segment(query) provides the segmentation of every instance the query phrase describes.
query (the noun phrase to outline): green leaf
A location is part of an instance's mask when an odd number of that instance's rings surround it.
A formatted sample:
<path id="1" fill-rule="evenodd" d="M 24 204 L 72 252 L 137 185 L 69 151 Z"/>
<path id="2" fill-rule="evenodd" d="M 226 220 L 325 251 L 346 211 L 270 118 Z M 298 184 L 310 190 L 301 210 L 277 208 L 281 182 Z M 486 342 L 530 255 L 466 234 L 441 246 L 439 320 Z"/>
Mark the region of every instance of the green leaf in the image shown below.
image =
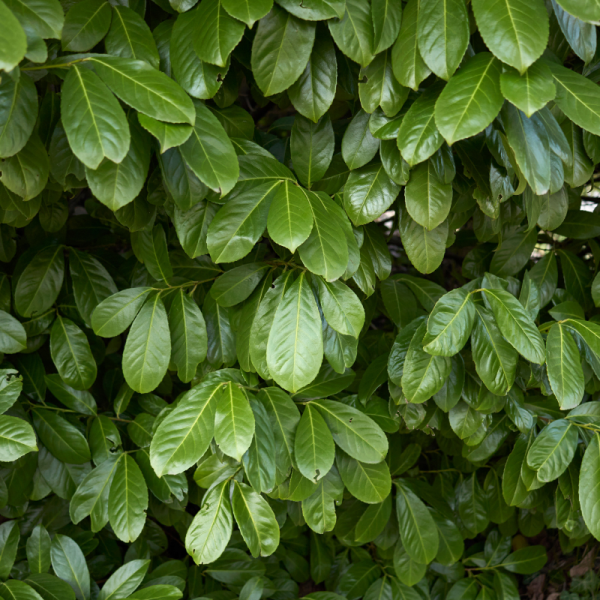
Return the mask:
<path id="1" fill-rule="evenodd" d="M 391 57 L 391 51 L 385 51 L 375 57 L 369 65 L 362 68 L 359 74 L 360 79 L 358 87 L 361 104 L 366 113 L 373 113 L 379 105 L 387 117 L 392 117 L 398 113 L 408 97 L 409 89 L 399 84 L 393 73 Z"/>
<path id="2" fill-rule="evenodd" d="M 168 474 L 176 474 L 184 471 L 195 464 L 202 456 L 208 447 L 213 436 L 218 387 L 211 385 L 200 385 L 187 392 L 181 399 L 176 407 L 159 425 L 154 435 L 150 448 L 150 459 L 153 468 L 159 477 Z"/>
<path id="3" fill-rule="evenodd" d="M 75 411 L 86 415 L 95 416 L 97 412 L 96 402 L 91 392 L 78 390 L 68 385 L 64 382 L 59 374 L 45 375 L 45 382 L 50 392 L 61 402 L 69 408 Z"/>
<path id="4" fill-rule="evenodd" d="M 363 167 L 351 172 L 344 188 L 344 207 L 349 217 L 356 226 L 372 222 L 388 210 L 398 195 L 400 188 L 387 174 L 382 164 L 375 163 Z"/>
<path id="5" fill-rule="evenodd" d="M 550 329 L 547 340 L 547 369 L 549 382 L 562 410 L 570 409 L 579 405 L 583 401 L 585 383 L 583 370 L 579 353 L 577 346 L 566 326 L 561 323 L 555 323 Z"/>
<path id="6" fill-rule="evenodd" d="M 584 21 L 589 22 L 594 22 L 600 20 L 600 6 L 596 0 L 588 0 L 584 2 L 577 2 L 574 0 L 558 0 L 558 4 L 567 12 Z"/>
<path id="7" fill-rule="evenodd" d="M 117 288 L 112 278 L 106 269 L 97 259 L 86 253 L 71 249 L 69 253 L 69 259 L 70 271 L 75 299 L 79 313 L 88 325 L 92 325 L 92 314 L 97 306 L 107 298 L 117 293 Z"/>
<path id="8" fill-rule="evenodd" d="M 62 49 L 71 52 L 85 52 L 90 50 L 102 40 L 109 30 L 112 12 L 110 4 L 104 0 L 83 0 L 71 6 L 65 18 L 61 40 Z"/>
<path id="9" fill-rule="evenodd" d="M 14 354 L 27 348 L 27 335 L 21 323 L 5 311 L 0 310 L 0 352 L 7 354 Z"/>
<path id="10" fill-rule="evenodd" d="M 195 120 L 193 103 L 184 91 L 172 80 L 143 61 L 127 58 L 102 56 L 89 59 L 101 79 L 121 100 L 140 112 L 159 120 L 171 123 L 188 123 L 193 125 Z"/>
<path id="11" fill-rule="evenodd" d="M 177 18 L 170 34 L 168 49 L 173 76 L 186 92 L 195 98 L 204 99 L 212 98 L 220 89 L 229 67 L 220 67 L 206 63 L 200 60 L 194 49 L 194 45 L 198 24 L 199 7 L 180 14 Z"/>
<path id="12" fill-rule="evenodd" d="M 305 273 L 302 273 L 285 292 L 277 308 L 267 345 L 267 365 L 272 378 L 286 390 L 295 392 L 312 381 L 318 373 L 323 358 L 323 344 L 320 317 L 313 293 Z"/>
<path id="13" fill-rule="evenodd" d="M 355 408 L 333 400 L 315 400 L 311 403 L 318 408 L 326 423 L 337 445 L 354 459 L 370 464 L 375 464 L 380 462 L 385 458 L 388 448 L 387 438 L 379 426 L 369 417 Z"/>
<path id="14" fill-rule="evenodd" d="M 29 568 L 31 574 L 42 574 L 47 573 L 50 568 L 51 562 L 50 552 L 51 546 L 51 539 L 49 533 L 43 525 L 38 524 L 34 528 L 30 536 L 27 541 L 26 548 L 27 559 Z"/>
<path id="15" fill-rule="evenodd" d="M 297 249 L 303 263 L 311 272 L 322 277 L 328 281 L 334 281 L 344 275 L 348 265 L 349 255 L 348 245 L 340 242 L 345 236 L 343 220 L 345 216 L 340 214 L 336 205 L 324 192 L 309 192 L 307 196 L 312 213 L 314 223 L 312 231 L 307 240 Z"/>
<path id="16" fill-rule="evenodd" d="M 334 46 L 330 37 L 319 31 L 319 36 L 316 36 L 308 62 L 300 77 L 288 89 L 288 96 L 293 105 L 300 114 L 316 123 L 327 112 L 333 101 L 335 94 L 337 79 L 337 63 Z"/>
<path id="17" fill-rule="evenodd" d="M 99 600 L 119 600 L 130 596 L 142 582 L 148 570 L 150 563 L 150 559 L 134 559 L 123 565 L 112 574 L 104 584 L 99 595 Z"/>
<path id="18" fill-rule="evenodd" d="M 128 335 L 123 354 L 123 374 L 126 381 L 133 390 L 139 393 L 146 393 L 155 389 L 164 377 L 168 366 L 171 352 L 171 342 L 167 314 L 159 293 L 153 293 L 145 302 L 135 319 Z"/>
<path id="19" fill-rule="evenodd" d="M 4 160 L 1 179 L 5 187 L 22 198 L 26 201 L 36 197 L 41 193 L 47 184 L 49 172 L 49 161 L 47 152 L 38 135 L 33 134 L 22 149 L 16 154 Z"/>
<path id="20" fill-rule="evenodd" d="M 107 459 L 89 473 L 81 482 L 71 500 L 69 514 L 73 523 L 77 524 L 87 516 L 91 517 L 91 529 L 95 532 L 100 531 L 109 521 L 108 507 L 109 493 L 114 476 L 122 455 L 110 454 Z"/>
<path id="21" fill-rule="evenodd" d="M 432 18 L 419 19 L 417 32 L 419 52 L 423 59 L 431 71 L 443 79 L 448 81 L 457 69 L 467 49 L 470 35 L 468 16 L 465 3 L 460 0 L 421 0 L 419 10 Z"/>
<path id="22" fill-rule="evenodd" d="M 502 334 L 511 345 L 524 357 L 537 364 L 544 364 L 546 354 L 543 340 L 533 321 L 519 302 L 508 291 L 493 289 L 485 289 L 483 293 L 485 302 L 493 313 L 497 324 Z"/>
<path id="23" fill-rule="evenodd" d="M 419 165 L 412 171 L 410 179 L 405 189 L 406 210 L 415 222 L 430 232 L 443 223 L 449 214 L 452 203 L 452 185 L 443 183 L 437 174 L 433 162 L 430 160 Z"/>
<path id="24" fill-rule="evenodd" d="M 81 432 L 73 425 L 54 411 L 36 408 L 33 414 L 33 419 L 36 431 L 44 444 L 48 449 L 58 460 L 72 464 L 83 464 L 90 460 L 90 451 L 87 440 Z"/>
<path id="25" fill-rule="evenodd" d="M 314 123 L 301 116 L 295 116 L 290 139 L 290 148 L 294 169 L 303 185 L 310 189 L 313 183 L 323 178 L 331 162 L 334 151 L 334 133 L 330 118 L 326 117 Z"/>
<path id="26" fill-rule="evenodd" d="M 532 574 L 542 569 L 547 561 L 546 549 L 542 546 L 529 546 L 517 550 L 506 557 L 499 565 L 511 572 L 521 574 Z"/>
<path id="27" fill-rule="evenodd" d="M 147 295 L 152 291 L 150 287 L 139 287 L 137 288 L 129 288 L 116 293 L 102 301 L 96 308 L 92 314 L 92 326 L 96 334 L 102 337 L 114 337 L 124 332 L 131 324 L 141 308 L 147 299 Z"/>
<path id="28" fill-rule="evenodd" d="M 391 46 L 395 41 L 399 33 L 402 17 L 402 8 L 400 4 L 387 0 L 376 0 L 371 3 L 371 8 L 373 24 L 373 40 L 374 54 L 378 54 Z"/>
<path id="29" fill-rule="evenodd" d="M 494 274 L 500 277 L 505 277 L 511 275 L 517 275 L 523 268 L 529 260 L 536 244 L 538 233 L 535 227 L 528 232 L 521 230 L 517 230 L 506 236 L 501 245 L 495 252 L 490 265 L 490 271 Z"/>
<path id="30" fill-rule="evenodd" d="M 396 507 L 401 541 L 409 556 L 419 564 L 429 564 L 437 554 L 439 546 L 439 538 L 437 528 L 430 513 L 420 499 L 400 480 L 397 486 Z"/>
<path id="31" fill-rule="evenodd" d="M 493 5 L 488 4 L 482 0 L 474 0 L 473 5 L 473 10 L 479 31 L 487 47 L 503 62 L 515 68 L 522 74 L 541 56 L 548 42 L 549 28 L 549 19 L 543 2 L 537 0 L 530 2 L 523 0 L 504 0 Z M 536 27 L 532 29 L 529 24 L 535 21 Z"/>
<path id="32" fill-rule="evenodd" d="M 208 228 L 207 243 L 211 257 L 215 263 L 233 262 L 247 255 L 264 232 L 267 223 L 269 208 L 279 181 L 266 181 L 259 183 L 252 181 L 245 181 L 238 184 L 233 192 L 229 195 L 226 203 L 217 213 Z"/>
<path id="33" fill-rule="evenodd" d="M 155 137 L 159 141 L 162 154 L 171 148 L 179 146 L 183 144 L 188 140 L 192 133 L 192 127 L 185 124 L 177 124 L 165 123 L 152 118 L 142 113 L 138 113 L 138 118 L 140 125 Z"/>
<path id="34" fill-rule="evenodd" d="M 210 188 L 223 195 L 227 194 L 236 184 L 239 174 L 239 167 L 233 146 L 221 124 L 208 108 L 198 102 L 196 106 L 196 115 L 194 127 L 191 136 L 181 147 L 182 156 L 199 179 Z"/>
<path id="35" fill-rule="evenodd" d="M 508 140 L 513 151 L 519 168 L 535 194 L 540 195 L 545 194 L 549 189 L 551 180 L 550 151 L 546 130 L 536 115 L 529 119 L 517 109 L 508 103 L 501 112 Z"/>
<path id="36" fill-rule="evenodd" d="M 272 240 L 294 253 L 299 246 L 304 243 L 309 236 L 313 228 L 313 216 L 307 192 L 287 179 L 280 184 L 276 189 L 269 212 L 267 223 L 269 234 Z"/>
<path id="37" fill-rule="evenodd" d="M 27 50 L 27 39 L 24 30 L 15 16 L 2 1 L 0 5 L 0 24 L 2 22 L 0 36 L 4 42 L 0 55 L 0 68 L 8 72 L 12 70 L 23 58 Z"/>
<path id="38" fill-rule="evenodd" d="M 67 600 L 75 600 L 75 593 L 69 584 L 56 576 L 45 573 L 28 575 L 26 583 L 33 588 L 46 600 L 54 600 L 60 598 L 64 598 Z"/>
<path id="39" fill-rule="evenodd" d="M 64 21 L 64 13 L 60 3 L 56 0 L 7 0 L 5 3 L 17 18 L 24 29 L 30 29 L 32 33 L 42 38 L 53 38 L 60 39 Z"/>
<path id="40" fill-rule="evenodd" d="M 0 579 L 6 580 L 9 576 L 15 560 L 20 539 L 20 532 L 16 521 L 8 521 L 0 525 L 0 541 L 2 549 L 0 553 Z"/>
<path id="41" fill-rule="evenodd" d="M 269 266 L 262 263 L 248 263 L 234 268 L 226 272 L 221 276 L 217 280 L 211 287 L 210 294 L 220 306 L 229 307 L 237 305 L 247 299 L 262 279 Z"/>
<path id="42" fill-rule="evenodd" d="M 38 100 L 37 91 L 33 82 L 28 76 L 21 76 L 16 82 L 10 77 L 4 77 L 0 85 L 0 157 L 9 157 L 20 151 L 26 144 L 34 128 L 38 110 Z M 8 15 L 2 15 L 2 24 L 8 24 L 13 16 L 8 10 Z M 7 9 L 3 3 L 0 7 L 0 12 Z M 21 27 L 16 22 L 15 27 Z M 6 49 L 12 46 L 6 44 Z M 0 64 L 2 59 L 0 50 Z"/>
<path id="43" fill-rule="evenodd" d="M 494 394 L 502 396 L 508 392 L 514 383 L 518 358 L 518 353 L 503 337 L 490 311 L 481 305 L 473 304 L 477 315 L 471 339 L 471 345 L 476 371 L 486 387 Z"/>
<path id="44" fill-rule="evenodd" d="M 319 278 L 318 282 L 319 286 L 319 299 L 325 318 L 331 327 L 343 335 L 351 335 L 357 339 L 364 325 L 365 315 L 364 309 L 359 299 L 351 289 L 339 281 L 331 283 L 325 282 Z"/>
<path id="45" fill-rule="evenodd" d="M 60 375 L 64 382 L 77 390 L 85 390 L 91 387 L 97 377 L 97 366 L 90 349 L 88 340 L 82 330 L 72 321 L 58 314 L 51 329 L 50 344 L 50 350 L 53 361 Z"/>
<path id="46" fill-rule="evenodd" d="M 420 0 L 409 0 L 403 11 L 402 22 L 398 37 L 392 49 L 392 64 L 393 72 L 397 80 L 404 86 L 418 91 L 420 83 L 428 77 L 431 72 L 421 56 L 418 47 L 418 25 L 420 6 Z"/>
<path id="47" fill-rule="evenodd" d="M 361 109 L 352 119 L 345 132 L 342 141 L 342 155 L 345 162 L 350 170 L 357 169 L 367 164 L 375 155 L 379 149 L 380 141 L 373 137 L 369 128 L 370 115 Z"/>
<path id="48" fill-rule="evenodd" d="M 96 197 L 112 211 L 116 211 L 130 203 L 138 197 L 144 185 L 149 169 L 151 155 L 150 140 L 148 135 L 132 115 L 129 120 L 131 140 L 126 156 L 117 164 L 107 159 L 103 160 L 96 169 L 86 168 L 86 175 L 90 188 Z"/>
<path id="49" fill-rule="evenodd" d="M 463 288 L 459 288 L 444 295 L 436 304 L 427 321 L 427 333 L 423 339 L 423 349 L 432 355 L 445 356 L 452 356 L 458 353 L 465 345 L 471 333 L 476 319 L 476 310 L 470 294 Z"/>
<path id="50" fill-rule="evenodd" d="M 306 67 L 310 57 L 315 37 L 315 24 L 299 19 L 275 5 L 270 13 L 260 20 L 252 46 L 251 64 L 256 83 L 265 96 L 270 96 L 286 90 L 301 76 Z"/>
<path id="51" fill-rule="evenodd" d="M 330 471 L 335 459 L 335 447 L 333 438 L 321 414 L 311 404 L 307 404 L 305 408 L 295 433 L 295 448 L 294 455 L 297 466 L 304 477 L 312 482 L 316 482 L 323 478 Z"/>
<path id="52" fill-rule="evenodd" d="M 108 503 L 108 512 L 110 524 L 115 534 L 122 542 L 134 542 L 141 533 L 146 521 L 146 510 L 148 506 L 148 492 L 145 480 L 137 464 L 129 454 L 123 454 L 119 459 L 110 488 Z"/>
<path id="53" fill-rule="evenodd" d="M 492 122 L 502 108 L 503 100 L 500 89 L 501 64 L 491 53 L 481 52 L 466 61 L 461 69 L 443 89 L 436 104 L 435 111 L 435 119 L 437 127 L 444 138 L 450 145 L 459 140 L 473 136 L 482 131 Z"/>
<path id="54" fill-rule="evenodd" d="M 297 407 L 288 395 L 279 388 L 275 387 L 264 388 L 258 393 L 257 398 L 264 406 L 270 419 L 276 450 L 276 481 L 283 481 L 287 476 L 294 459 L 295 432 L 301 418 Z"/>
<path id="55" fill-rule="evenodd" d="M 349 492 L 356 498 L 362 502 L 370 504 L 377 504 L 382 502 L 390 495 L 391 489 L 391 477 L 387 463 L 383 461 L 377 464 L 369 464 L 361 462 L 352 458 L 342 451 L 338 450 L 336 462 L 341 478 Z"/>
<path id="56" fill-rule="evenodd" d="M 119 163 L 125 158 L 130 146 L 129 128 L 125 114 L 119 103 L 99 77 L 89 70 L 74 64 L 69 70 L 62 89 L 61 104 L 62 121 L 69 144 L 76 157 L 90 169 L 97 169 L 104 157 L 115 163 Z"/>
<path id="57" fill-rule="evenodd" d="M 407 210 L 403 210 L 400 225 L 400 233 L 403 245 L 410 261 L 416 269 L 422 273 L 427 274 L 434 272 L 440 265 L 444 257 L 448 235 L 448 221 L 445 221 L 432 230 L 429 231 L 412 219 Z"/>
<path id="58" fill-rule="evenodd" d="M 175 294 L 169 310 L 169 325 L 171 337 L 172 351 L 171 359 L 177 367 L 179 379 L 186 384 L 193 379 L 198 365 L 207 357 L 207 337 L 206 326 L 203 315 L 194 300 L 180 288 Z"/>
<path id="59" fill-rule="evenodd" d="M 152 33 L 143 18 L 131 8 L 124 6 L 114 6 L 111 26 L 105 41 L 106 50 L 108 54 L 116 56 L 144 61 L 155 69 L 159 69 L 159 54 Z"/>
<path id="60" fill-rule="evenodd" d="M 65 535 L 55 534 L 52 541 L 51 550 L 51 560 L 53 569 L 56 575 L 62 580 L 66 581 L 71 587 L 75 593 L 77 600 L 90 600 L 90 576 L 83 552 L 78 544 L 71 538 Z"/>
<path id="61" fill-rule="evenodd" d="M 552 73 L 546 64 L 541 61 L 537 61 L 526 70 L 523 74 L 519 74 L 517 70 L 508 69 L 501 74 L 500 83 L 503 96 L 513 104 L 529 118 L 536 112 L 556 97 L 556 88 L 553 81 Z"/>
<path id="62" fill-rule="evenodd" d="M 25 454 L 37 450 L 35 433 L 30 425 L 25 421 L 19 418 L 6 415 L 0 415 L 0 450 L 7 461 L 15 461 Z"/>
<path id="63" fill-rule="evenodd" d="M 210 364 L 216 367 L 221 366 L 224 362 L 225 366 L 230 366 L 235 362 L 236 356 L 235 339 L 231 321 L 231 313 L 230 309 L 219 306 L 210 295 L 207 295 L 203 307 L 203 313 L 205 318 L 208 338 L 207 359 Z"/>
<path id="64" fill-rule="evenodd" d="M 402 120 L 397 139 L 398 147 L 403 158 L 411 167 L 426 160 L 438 150 L 444 141 L 435 124 L 434 111 L 437 100 L 441 91 L 441 85 L 433 85 L 424 92 L 411 106 Z"/>
<path id="65" fill-rule="evenodd" d="M 401 382 L 403 392 L 409 402 L 419 404 L 429 399 L 441 389 L 450 373 L 452 364 L 448 357 L 431 355 L 422 348 L 427 339 L 426 334 L 428 325 L 422 323 L 414 333 L 406 354 Z M 436 327 L 432 330 L 437 333 L 438 330 L 443 336 L 445 319 L 439 318 L 440 323 L 435 323 Z M 468 308 L 465 314 L 467 324 L 473 320 Z M 445 350 L 443 346 L 444 339 L 443 337 L 436 350 Z"/>
<path id="66" fill-rule="evenodd" d="M 233 485 L 232 502 L 233 513 L 242 535 L 253 557 L 264 556 L 270 556 L 278 547 L 280 538 L 279 527 L 272 509 L 264 498 L 249 486 L 235 481 Z"/>
<path id="67" fill-rule="evenodd" d="M 254 415 L 245 394 L 236 383 L 230 382 L 223 385 L 217 394 L 214 433 L 215 440 L 224 454 L 241 461 L 242 457 L 251 444 L 254 435 L 255 425 Z"/>
<path id="68" fill-rule="evenodd" d="M 344 54 L 363 67 L 368 65 L 374 59 L 374 34 L 371 7 L 366 0 L 346 0 L 344 14 L 342 18 L 328 21 L 329 30 L 335 42 Z"/>
<path id="69" fill-rule="evenodd" d="M 272 0 L 223 0 L 223 5 L 227 12 L 233 17 L 245 23 L 251 29 L 255 22 L 261 19 L 269 13 L 273 5 Z"/>
<path id="70" fill-rule="evenodd" d="M 536 437 L 527 454 L 527 462 L 530 467 L 536 470 L 538 479 L 544 482 L 554 481 L 567 469 L 573 458 L 577 447 L 579 435 L 575 424 L 564 419 L 560 419 L 552 422 L 543 428 L 540 434 Z"/>
<path id="71" fill-rule="evenodd" d="M 200 511 L 195 516 L 187 532 L 185 539 L 186 549 L 197 564 L 205 564 L 213 562 L 223 553 L 231 536 L 233 522 L 229 497 L 230 481 L 226 480 L 212 488 L 204 497 Z"/>
<path id="72" fill-rule="evenodd" d="M 241 40 L 245 30 L 244 25 L 239 21 L 231 17 L 222 4 L 221 0 L 210 0 L 200 4 L 197 21 L 199 25 L 194 49 L 201 60 L 222 67 L 226 65 L 229 55 Z"/>

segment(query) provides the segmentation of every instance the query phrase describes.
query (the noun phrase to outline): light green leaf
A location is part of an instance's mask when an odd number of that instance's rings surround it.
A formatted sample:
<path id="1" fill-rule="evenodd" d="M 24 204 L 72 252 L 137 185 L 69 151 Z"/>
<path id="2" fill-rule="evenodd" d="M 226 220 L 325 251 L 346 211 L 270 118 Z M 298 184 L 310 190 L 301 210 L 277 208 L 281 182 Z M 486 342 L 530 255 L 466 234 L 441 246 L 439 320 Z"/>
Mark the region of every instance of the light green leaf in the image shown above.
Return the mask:
<path id="1" fill-rule="evenodd" d="M 142 582 L 148 570 L 150 563 L 150 559 L 133 559 L 116 570 L 103 585 L 99 595 L 99 600 L 118 600 L 129 597 L 137 588 Z"/>
<path id="2" fill-rule="evenodd" d="M 565 419 L 559 419 L 549 424 L 543 428 L 540 434 L 536 437 L 527 454 L 527 462 L 530 467 L 536 470 L 538 479 L 543 482 L 554 481 L 567 469 L 573 458 L 576 450 L 579 437 L 578 430 L 575 424 Z"/>
<path id="3" fill-rule="evenodd" d="M 539 364 L 544 364 L 546 354 L 543 340 L 535 325 L 526 311 L 514 296 L 507 291 L 494 289 L 485 289 L 483 293 L 485 302 L 492 311 L 497 324 L 502 334 L 511 345 L 523 356 L 532 362 Z"/>
<path id="4" fill-rule="evenodd" d="M 373 60 L 375 52 L 374 47 L 374 40 L 373 21 L 370 4 L 365 0 L 346 0 L 344 14 L 342 18 L 328 21 L 329 30 L 335 42 L 344 54 L 362 66 L 366 66 Z"/>
<path id="5" fill-rule="evenodd" d="M 277 308 L 267 345 L 267 362 L 269 371 L 273 379 L 286 390 L 295 392 L 312 381 L 318 373 L 323 358 L 323 344 L 320 317 L 314 296 L 306 275 L 302 273 L 286 291 Z"/>
<path id="6" fill-rule="evenodd" d="M 476 22 L 484 42 L 494 55 L 507 64 L 515 68 L 522 74 L 542 55 L 548 42 L 549 30 L 549 17 L 543 2 L 539 0 L 504 0 L 490 5 L 483 0 L 475 0 L 472 4 Z M 530 23 L 535 23 L 535 27 L 531 28 Z"/>
<path id="7" fill-rule="evenodd" d="M 423 339 L 423 349 L 432 355 L 445 356 L 452 356 L 458 353 L 465 345 L 470 335 L 476 319 L 476 311 L 470 293 L 463 288 L 458 288 L 444 295 L 436 304 L 427 321 L 427 333 Z"/>
<path id="8" fill-rule="evenodd" d="M 6 461 L 15 461 L 25 454 L 37 450 L 35 433 L 30 425 L 25 421 L 19 418 L 6 415 L 0 415 L 0 449 L 2 452 L 2 456 L 6 458 Z"/>
<path id="9" fill-rule="evenodd" d="M 446 86 L 441 93 L 435 106 L 435 119 L 437 127 L 444 138 L 450 145 L 459 140 L 473 136 L 485 129 L 499 113 L 504 100 L 501 94 L 500 85 L 501 64 L 491 53 L 481 52 L 466 61 L 464 65 Z"/>
<path id="10" fill-rule="evenodd" d="M 546 64 L 540 60 L 532 65 L 521 75 L 516 70 L 508 69 L 501 74 L 500 81 L 502 94 L 513 104 L 529 118 L 549 102 L 555 98 L 556 90 L 553 80 L 552 73 Z"/>
<path id="11" fill-rule="evenodd" d="M 287 179 L 281 183 L 276 189 L 269 212 L 267 223 L 268 232 L 272 240 L 294 253 L 299 246 L 304 243 L 309 236 L 313 228 L 313 215 L 306 190 L 296 185 Z"/>
<path id="12" fill-rule="evenodd" d="M 155 119 L 172 123 L 188 123 L 193 125 L 195 120 L 194 106 L 191 100 L 183 90 L 172 80 L 163 73 L 149 66 L 146 62 L 129 58 L 103 56 L 92 57 L 90 60 L 101 79 L 119 98 L 137 110 Z"/>
<path id="13" fill-rule="evenodd" d="M 555 323 L 550 329 L 547 340 L 547 369 L 549 382 L 562 410 L 571 409 L 579 405 L 583 400 L 585 381 L 579 351 L 575 342 L 566 326 L 561 323 Z"/>
<path id="14" fill-rule="evenodd" d="M 27 335 L 23 326 L 19 321 L 5 311 L 0 310 L 0 352 L 7 354 L 14 354 L 27 348 Z"/>
<path id="15" fill-rule="evenodd" d="M 130 137 L 129 128 L 125 114 L 121 106 L 98 76 L 88 69 L 73 65 L 70 69 L 62 88 L 61 99 L 61 107 L 62 121 L 69 144 L 76 157 L 90 169 L 97 169 L 104 157 L 117 164 L 125 158 L 130 146 Z"/>
<path id="16" fill-rule="evenodd" d="M 77 390 L 85 390 L 91 387 L 96 378 L 97 368 L 95 360 L 91 352 L 87 338 L 81 329 L 72 320 L 57 315 L 51 330 L 50 343 L 50 350 L 53 361 L 63 381 Z"/>
<path id="17" fill-rule="evenodd" d="M 221 0 L 226 11 L 233 17 L 245 23 L 251 29 L 255 22 L 261 19 L 269 13 L 273 5 L 272 0 Z"/>
<path id="18" fill-rule="evenodd" d="M 198 12 L 197 21 L 198 25 L 196 41 L 194 45 L 194 49 L 201 60 L 221 67 L 225 66 L 230 54 L 241 40 L 245 30 L 243 23 L 231 17 L 225 9 L 221 0 L 209 0 L 201 3 Z"/>
<path id="19" fill-rule="evenodd" d="M 275 5 L 270 13 L 260 20 L 252 46 L 251 64 L 256 83 L 265 96 L 270 96 L 286 90 L 299 78 L 305 69 L 310 57 L 315 37 L 315 24 L 297 18 Z"/>
<path id="20" fill-rule="evenodd" d="M 75 593 L 77 600 L 90 600 L 90 576 L 84 555 L 79 545 L 71 538 L 65 535 L 55 534 L 52 541 L 51 550 L 51 559 L 53 570 L 58 577 L 68 583 Z"/>
<path id="21" fill-rule="evenodd" d="M 217 485 L 204 496 L 201 508 L 196 514 L 186 534 L 185 541 L 186 549 L 197 564 L 205 564 L 213 562 L 223 553 L 231 536 L 233 522 L 229 497 L 230 480 L 226 480 Z"/>
<path id="22" fill-rule="evenodd" d="M 461 0 L 421 0 L 420 9 L 428 18 L 419 19 L 417 33 L 419 52 L 429 69 L 444 80 L 448 81 L 457 69 L 467 49 L 470 35 L 468 14 L 465 3 Z"/>
<path id="23" fill-rule="evenodd" d="M 344 188 L 344 209 L 356 227 L 375 220 L 388 210 L 398 195 L 401 187 L 389 177 L 382 164 L 375 163 L 360 168 L 351 172 Z"/>
<path id="24" fill-rule="evenodd" d="M 295 450 L 294 455 L 297 466 L 304 477 L 312 482 L 316 482 L 327 474 L 333 465 L 335 458 L 335 447 L 333 438 L 321 414 L 309 403 L 305 408 L 295 433 Z"/>
<path id="25" fill-rule="evenodd" d="M 216 409 L 214 431 L 215 440 L 224 454 L 241 461 L 242 457 L 251 444 L 254 435 L 255 425 L 254 415 L 245 394 L 236 383 L 230 382 L 221 387 L 216 399 Z"/>
<path id="26" fill-rule="evenodd" d="M 398 37 L 392 49 L 392 66 L 395 77 L 402 85 L 416 91 L 422 81 L 426 79 L 431 73 L 420 53 L 418 47 L 418 25 L 420 5 L 420 0 L 409 0 L 403 11 L 402 22 Z"/>
<path id="27" fill-rule="evenodd" d="M 380 462 L 385 458 L 388 448 L 387 438 L 379 426 L 369 417 L 355 408 L 337 401 L 324 399 L 322 400 L 314 400 L 311 404 L 317 407 L 325 420 L 337 445 L 354 459 L 370 464 L 375 464 Z"/>
<path id="28" fill-rule="evenodd" d="M 449 214 L 452 203 L 452 184 L 445 184 L 438 176 L 433 162 L 430 160 L 417 166 L 411 173 L 410 179 L 405 189 L 406 210 L 415 222 L 430 232 L 443 223 Z"/>
<path id="29" fill-rule="evenodd" d="M 20 23 L 13 13 L 12 13 L 3 2 L 0 5 L 0 39 L 2 39 L 2 48 L 0 51 L 0 68 L 7 72 L 12 70 L 24 57 L 27 50 L 27 40 L 26 35 Z"/>
<path id="30" fill-rule="evenodd" d="M 341 477 L 344 484 L 350 493 L 356 498 L 362 502 L 370 504 L 378 504 L 382 502 L 390 495 L 391 489 L 391 478 L 389 468 L 385 461 L 375 464 L 369 464 L 361 462 L 352 458 L 342 451 L 338 450 L 336 459 L 336 463 Z"/>
<path id="31" fill-rule="evenodd" d="M 148 506 L 148 489 L 141 471 L 134 459 L 128 454 L 121 454 L 110 488 L 108 503 L 109 522 L 116 536 L 123 542 L 133 542 L 139 537 L 146 522 L 146 510 Z"/>
<path id="32" fill-rule="evenodd" d="M 61 40 L 62 49 L 71 52 L 85 52 L 90 50 L 102 40 L 109 30 L 112 12 L 110 4 L 104 0 L 83 0 L 72 5 L 65 18 Z"/>
<path id="33" fill-rule="evenodd" d="M 448 221 L 446 220 L 431 231 L 429 231 L 412 219 L 407 210 L 403 210 L 400 225 L 400 233 L 403 245 L 410 261 L 416 269 L 422 273 L 427 274 L 434 272 L 440 265 L 444 257 L 448 235 Z"/>
<path id="34" fill-rule="evenodd" d="M 421 564 L 427 564 L 433 560 L 437 554 L 439 546 L 439 539 L 438 532 L 432 517 L 424 504 L 400 479 L 397 485 L 396 508 L 402 544 L 411 558 Z"/>
<path id="35" fill-rule="evenodd" d="M 124 332 L 131 324 L 141 308 L 147 299 L 147 295 L 152 291 L 150 287 L 139 287 L 137 288 L 129 288 L 116 293 L 102 301 L 94 310 L 92 317 L 92 326 L 96 334 L 102 337 L 114 337 Z"/>
<path id="36" fill-rule="evenodd" d="M 241 533 L 253 557 L 264 556 L 270 556 L 278 547 L 280 538 L 279 527 L 272 509 L 264 498 L 249 486 L 235 480 L 232 495 L 232 510 Z"/>
<path id="37" fill-rule="evenodd" d="M 38 97 L 35 85 L 30 77 L 23 75 L 16 82 L 10 77 L 4 77 L 0 83 L 0 157 L 9 157 L 20 151 L 26 144 L 34 128 L 38 110 Z M 8 16 L 0 16 L 0 22 L 6 25 L 14 18 L 2 3 L 0 11 L 4 10 L 8 12 Z M 2 49 L 12 47 L 8 41 Z M 0 49 L 0 65 L 2 60 Z M 21 27 L 16 22 L 15 27 Z"/>
<path id="38" fill-rule="evenodd" d="M 171 342 L 167 314 L 159 293 L 154 293 L 145 302 L 135 319 L 128 335 L 123 354 L 123 374 L 126 381 L 133 390 L 139 393 L 146 393 L 155 389 L 164 377 L 168 366 L 171 352 Z"/>
<path id="39" fill-rule="evenodd" d="M 113 13 L 111 26 L 105 41 L 105 47 L 108 54 L 116 56 L 144 61 L 155 69 L 159 69 L 159 55 L 156 44 L 149 27 L 140 15 L 131 8 L 117 5 L 113 7 Z"/>
<path id="40" fill-rule="evenodd" d="M 50 549 L 51 551 L 51 538 L 46 528 L 42 525 L 38 524 L 34 528 L 30 536 L 27 541 L 26 548 L 27 559 L 29 568 L 31 574 L 40 574 L 47 573 L 50 568 L 51 562 Z"/>

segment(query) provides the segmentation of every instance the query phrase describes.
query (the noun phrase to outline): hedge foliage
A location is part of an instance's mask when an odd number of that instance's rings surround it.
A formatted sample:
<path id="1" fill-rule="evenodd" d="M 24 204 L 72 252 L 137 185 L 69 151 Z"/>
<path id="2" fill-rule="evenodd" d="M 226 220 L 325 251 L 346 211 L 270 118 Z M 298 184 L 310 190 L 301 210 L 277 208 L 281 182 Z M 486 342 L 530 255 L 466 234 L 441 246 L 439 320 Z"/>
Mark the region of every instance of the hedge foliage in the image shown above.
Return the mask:
<path id="1" fill-rule="evenodd" d="M 599 0 L 209 0 L 0 0 L 0 596 L 4 600 L 175 600 L 183 598 L 292 600 L 311 591 L 314 600 L 515 599 L 540 570 L 553 591 L 600 536 L 600 218 L 594 175 L 600 159 L 600 58 L 596 40 Z M 573 587 L 583 595 L 599 583 L 591 575 Z"/>

